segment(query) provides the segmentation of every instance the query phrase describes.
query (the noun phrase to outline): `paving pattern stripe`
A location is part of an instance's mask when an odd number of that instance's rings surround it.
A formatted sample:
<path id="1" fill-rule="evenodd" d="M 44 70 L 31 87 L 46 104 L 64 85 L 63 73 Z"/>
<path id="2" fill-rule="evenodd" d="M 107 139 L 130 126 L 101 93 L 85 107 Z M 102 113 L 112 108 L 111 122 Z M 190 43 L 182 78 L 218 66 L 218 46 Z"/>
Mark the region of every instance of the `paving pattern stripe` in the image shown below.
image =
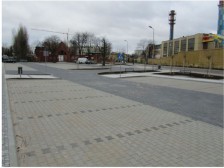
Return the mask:
<path id="1" fill-rule="evenodd" d="M 68 98 L 64 99 L 66 98 L 57 99 L 59 98 L 55 99 L 45 99 L 41 100 L 29 101 L 31 100 L 27 101 L 22 101 L 18 102 L 20 101 L 15 101 L 14 104 L 27 103 L 35 103 L 39 102 L 37 103 L 41 102 L 40 103 L 44 102 L 53 101 L 66 101 L 70 100 L 71 102 L 71 100 L 84 99 L 91 99 L 100 98 L 113 97 L 111 96 L 87 96 L 85 97 L 78 97 Z"/>
<path id="2" fill-rule="evenodd" d="M 45 87 L 49 87 L 49 89 L 52 85 L 53 84 L 45 85 L 36 85 L 28 86 L 24 86 L 24 83 L 23 85 L 19 85 L 19 82 L 17 87 L 15 86 L 16 87 L 12 87 L 17 90 L 18 89 L 34 88 Z M 54 84 L 55 86 L 56 89 L 57 87 L 60 88 L 62 87 L 60 86 L 64 86 L 65 88 L 68 87 L 73 86 L 71 87 L 78 86 L 78 85 L 74 84 L 70 85 L 67 85 L 62 83 L 61 85 L 59 84 Z M 59 81 L 63 82 L 61 81 L 63 80 L 57 80 L 57 83 L 59 83 Z M 86 89 L 84 90 L 89 90 L 87 89 Z"/>
<path id="3" fill-rule="evenodd" d="M 180 126 L 180 125 L 195 122 L 191 120 L 186 119 L 188 120 L 181 121 L 183 120 L 174 122 L 174 123 L 178 123 L 178 125 L 177 124 L 173 125 L 170 123 L 165 124 L 151 127 L 152 128 L 145 128 L 141 130 L 133 130 L 128 132 L 120 133 L 115 135 L 111 135 L 103 137 L 95 138 L 96 139 L 85 140 L 79 143 L 76 142 L 64 145 L 54 146 L 46 148 L 44 148 L 34 151 L 24 151 L 26 152 L 19 151 L 21 156 L 23 156 L 25 155 L 29 157 L 32 157 L 37 155 L 37 153 L 39 154 L 43 154 L 43 155 L 55 152 L 62 152 L 65 150 L 76 148 L 83 146 L 93 145 L 97 143 L 98 145 L 101 142 L 111 141 L 115 139 L 127 138 L 130 136 L 136 136 L 140 134 L 143 134 L 158 131 L 163 129 L 167 129 L 169 127 L 165 127 L 164 125 Z"/>
<path id="4" fill-rule="evenodd" d="M 58 93 L 63 92 L 61 93 L 70 92 L 68 93 L 73 92 L 83 92 L 87 91 L 85 92 L 91 91 L 91 89 L 79 90 L 74 89 L 72 90 L 61 90 L 57 91 L 59 90 L 55 91 L 56 90 L 52 91 L 46 91 L 42 92 L 41 90 L 41 92 L 37 91 L 30 91 L 16 92 L 12 92 L 11 90 L 10 94 L 19 94 L 17 95 L 22 94 L 33 94 L 31 93 L 39 94 L 54 93 Z M 19 88 L 20 90 L 22 89 L 20 88 Z M 15 87 L 14 89 L 16 89 Z"/>
<path id="5" fill-rule="evenodd" d="M 124 107 L 123 105 L 122 107 L 120 106 L 111 108 L 104 108 L 100 110 L 100 109 L 85 110 L 70 112 L 69 114 L 69 112 L 58 114 L 58 113 L 54 115 L 52 114 L 48 114 L 45 116 L 46 115 L 33 116 L 21 117 L 17 117 L 18 120 L 29 119 L 37 119 L 49 117 L 56 117 L 66 115 L 83 114 L 81 113 L 91 112 L 89 113 L 94 112 L 98 112 L 102 110 L 104 111 L 107 110 L 113 110 L 113 108 L 118 109 L 123 109 Z M 140 104 L 131 106 L 129 105 L 124 108 L 127 108 L 135 107 L 137 108 L 139 106 L 143 106 Z M 19 112 L 15 112 L 13 113 L 17 113 Z"/>

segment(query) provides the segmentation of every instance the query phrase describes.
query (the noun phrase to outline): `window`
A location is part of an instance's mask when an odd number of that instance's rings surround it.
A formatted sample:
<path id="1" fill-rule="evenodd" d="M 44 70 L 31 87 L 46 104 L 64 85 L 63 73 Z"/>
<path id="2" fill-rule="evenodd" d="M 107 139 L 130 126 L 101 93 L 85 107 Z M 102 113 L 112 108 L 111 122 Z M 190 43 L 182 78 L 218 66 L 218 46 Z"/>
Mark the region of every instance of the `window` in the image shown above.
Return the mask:
<path id="1" fill-rule="evenodd" d="M 208 49 L 208 42 L 204 42 L 203 45 L 203 49 Z"/>
<path id="2" fill-rule="evenodd" d="M 188 51 L 193 51 L 194 49 L 195 42 L 195 38 L 192 38 L 188 40 Z"/>
<path id="3" fill-rule="evenodd" d="M 184 40 L 181 40 L 181 51 L 186 51 L 186 39 L 182 39 Z"/>
<path id="4" fill-rule="evenodd" d="M 163 56 L 167 56 L 167 43 L 164 43 L 163 50 Z"/>
<path id="5" fill-rule="evenodd" d="M 179 51 L 179 41 L 175 41 L 174 48 L 174 54 L 177 54 Z"/>
<path id="6" fill-rule="evenodd" d="M 169 55 L 170 57 L 173 53 L 173 41 L 170 41 L 169 44 Z"/>

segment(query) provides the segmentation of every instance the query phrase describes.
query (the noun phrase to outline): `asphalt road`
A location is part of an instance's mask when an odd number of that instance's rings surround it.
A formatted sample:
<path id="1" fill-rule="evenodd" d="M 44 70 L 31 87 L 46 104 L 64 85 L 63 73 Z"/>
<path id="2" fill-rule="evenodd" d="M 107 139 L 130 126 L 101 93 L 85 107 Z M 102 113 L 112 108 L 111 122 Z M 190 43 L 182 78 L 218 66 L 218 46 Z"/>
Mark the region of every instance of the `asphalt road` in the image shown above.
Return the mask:
<path id="1" fill-rule="evenodd" d="M 151 85 L 150 84 L 136 83 L 119 79 L 115 79 L 103 77 L 96 73 L 108 71 L 110 70 L 65 70 L 51 67 L 47 67 L 47 70 L 43 65 L 28 63 L 30 64 L 24 63 L 26 65 L 38 70 L 36 73 L 42 74 L 47 73 L 61 78 L 67 80 L 77 83 L 106 92 L 129 99 L 152 106 L 172 112 L 182 115 L 190 117 L 195 120 L 199 120 L 205 122 L 218 126 L 223 127 L 223 96 L 221 95 L 207 93 L 180 89 L 168 87 Z M 12 71 L 6 73 L 18 73 Z M 120 68 L 117 65 L 115 69 Z M 31 72 L 23 72 L 26 73 L 33 73 Z M 221 71 L 217 71 L 220 73 Z M 138 79 L 141 80 L 141 78 Z"/>

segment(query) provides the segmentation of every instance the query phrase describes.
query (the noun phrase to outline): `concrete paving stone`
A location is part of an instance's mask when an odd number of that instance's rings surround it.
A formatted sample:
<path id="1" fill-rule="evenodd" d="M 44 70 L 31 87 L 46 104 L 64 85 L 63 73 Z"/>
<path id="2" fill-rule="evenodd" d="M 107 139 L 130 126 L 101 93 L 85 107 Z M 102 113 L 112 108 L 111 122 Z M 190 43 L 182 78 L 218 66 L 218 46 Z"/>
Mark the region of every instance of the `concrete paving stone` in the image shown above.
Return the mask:
<path id="1" fill-rule="evenodd" d="M 49 101 L 39 103 L 35 101 L 35 94 L 33 94 L 33 103 L 30 102 L 26 105 L 22 106 L 17 111 L 19 117 L 21 115 L 28 117 L 20 121 L 21 126 L 14 130 L 22 132 L 22 135 L 28 140 L 30 145 L 34 141 L 37 143 L 33 138 L 29 139 L 28 137 L 41 137 L 42 141 L 41 149 L 48 149 L 52 152 L 54 148 L 61 147 L 61 152 L 65 156 L 69 156 L 59 159 L 58 165 L 65 166 L 74 163 L 70 154 L 72 150 L 78 151 L 74 154 L 79 156 L 80 162 L 77 161 L 73 166 L 82 166 L 91 165 L 94 160 L 95 166 L 99 165 L 101 166 L 110 165 L 112 166 L 130 164 L 120 159 L 123 156 L 128 156 L 138 161 L 139 166 L 147 165 L 145 152 L 153 153 L 158 157 L 154 158 L 151 165 L 157 166 L 168 161 L 163 158 L 167 157 L 174 162 L 178 161 L 176 158 L 180 155 L 179 151 L 183 151 L 182 156 L 186 156 L 184 160 L 190 161 L 190 156 L 203 155 L 198 159 L 194 159 L 195 166 L 199 165 L 207 160 L 209 163 L 222 153 L 220 149 L 223 140 L 219 138 L 223 135 L 221 128 L 206 123 L 195 121 L 189 122 L 185 120 L 192 120 L 186 117 L 146 105 L 137 106 L 138 102 L 105 93 L 109 97 L 97 97 L 88 101 L 88 108 L 85 101 L 76 99 L 68 103 L 59 94 L 57 103 L 53 104 Z M 83 92 L 79 94 L 84 98 L 89 92 L 92 94 L 104 95 L 104 92 L 88 88 L 85 96 Z M 68 89 L 85 89 L 86 87 L 77 84 Z M 43 116 L 51 115 L 51 117 L 38 118 L 36 113 L 41 111 Z M 43 82 L 53 90 L 54 83 L 49 84 L 47 79 Z M 58 80 L 61 86 L 70 84 L 70 82 Z M 18 82 L 11 80 L 7 82 L 13 87 Z M 35 148 L 27 145 L 28 152 L 32 152 Z M 32 108 L 32 116 L 36 119 L 28 119 L 31 110 Z M 38 85 L 33 81 L 26 81 L 31 85 Z M 17 91 L 10 95 L 12 101 Z M 96 105 L 97 101 L 101 101 L 103 106 Z M 48 93 L 45 95 L 52 96 L 56 96 L 57 94 Z M 72 148 L 72 143 L 76 143 L 78 147 Z M 52 160 L 49 159 L 44 163 L 51 164 Z M 79 112 L 74 115 L 70 113 L 75 110 Z M 10 105 L 17 108 L 19 103 Z M 137 104 L 135 107 L 127 107 L 133 104 Z M 207 147 L 215 143 L 214 147 L 208 148 Z M 97 111 L 95 110 L 104 108 L 106 110 Z M 49 88 L 43 87 L 43 92 Z M 41 123 L 41 125 L 36 125 L 36 121 Z M 86 111 L 86 113 L 80 113 L 81 110 Z M 119 138 L 119 135 L 124 135 L 125 137 Z M 208 155 L 213 155 L 214 158 L 208 157 Z M 221 164 L 220 157 L 217 162 Z M 57 153 L 51 152 L 50 156 Z M 133 166 L 138 163 L 130 163 Z M 127 133 L 133 134 L 130 137 Z M 106 160 L 111 157 L 111 161 Z M 55 114 L 61 114 L 60 117 Z M 52 145 L 43 145 L 47 143 Z M 93 149 L 92 146 L 98 146 Z M 121 107 L 117 109 L 113 107 Z M 170 154 L 171 151 L 175 155 Z M 33 129 L 38 126 L 38 129 Z M 61 156 L 59 151 L 58 156 Z M 84 157 L 88 154 L 88 157 Z"/>

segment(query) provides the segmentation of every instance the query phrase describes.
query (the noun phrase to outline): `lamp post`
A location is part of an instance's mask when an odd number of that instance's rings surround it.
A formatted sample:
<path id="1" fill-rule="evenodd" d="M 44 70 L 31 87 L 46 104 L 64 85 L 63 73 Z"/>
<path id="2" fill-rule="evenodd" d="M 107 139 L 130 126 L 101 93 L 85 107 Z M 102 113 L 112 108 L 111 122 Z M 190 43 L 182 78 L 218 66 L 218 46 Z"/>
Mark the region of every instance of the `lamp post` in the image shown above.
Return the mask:
<path id="1" fill-rule="evenodd" d="M 128 41 L 127 40 L 123 40 L 127 42 L 127 54 L 126 52 L 128 58 Z"/>
<path id="2" fill-rule="evenodd" d="M 155 52 L 154 45 L 155 45 L 154 40 L 154 28 L 151 26 L 148 27 L 152 29 L 153 29 L 153 57 L 152 58 L 156 57 L 155 56 Z"/>
<path id="3" fill-rule="evenodd" d="M 155 56 L 155 52 L 154 45 L 155 45 L 154 40 L 154 28 L 151 26 L 149 26 L 149 28 L 153 29 L 153 54 L 152 58 L 156 57 Z M 153 64 L 152 62 L 152 71 L 154 69 Z"/>

